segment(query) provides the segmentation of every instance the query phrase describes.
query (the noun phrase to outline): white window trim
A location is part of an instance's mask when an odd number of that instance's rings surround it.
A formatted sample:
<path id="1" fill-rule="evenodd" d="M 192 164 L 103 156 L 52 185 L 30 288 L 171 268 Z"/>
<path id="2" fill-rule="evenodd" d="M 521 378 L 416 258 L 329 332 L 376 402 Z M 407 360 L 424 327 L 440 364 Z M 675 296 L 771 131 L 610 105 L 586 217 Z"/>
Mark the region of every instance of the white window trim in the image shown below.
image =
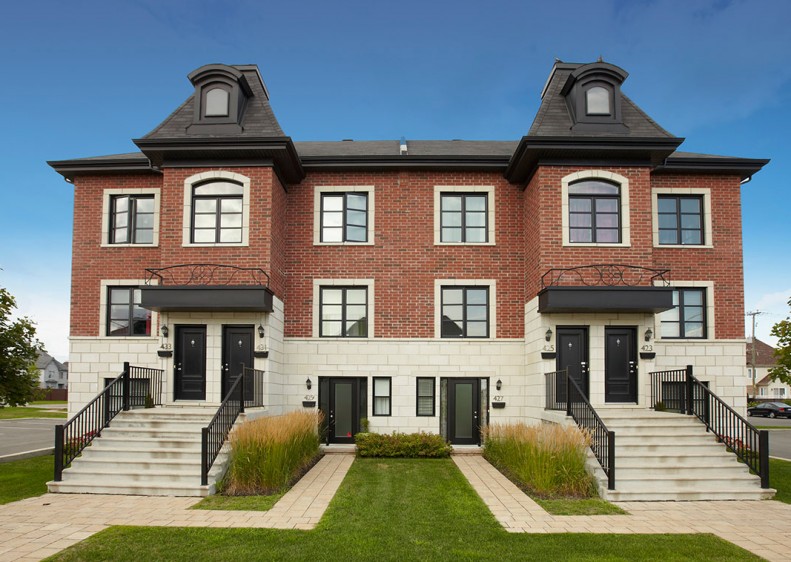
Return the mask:
<path id="1" fill-rule="evenodd" d="M 711 196 L 711 191 L 707 188 L 677 188 L 670 187 L 666 188 L 656 188 L 652 189 L 652 204 L 653 246 L 659 248 L 713 248 L 712 227 Z M 660 195 L 667 195 L 682 196 L 687 195 L 702 196 L 703 202 L 703 233 L 705 244 L 659 244 L 659 235 L 658 200 Z"/>
<path id="2" fill-rule="evenodd" d="M 113 188 L 104 190 L 103 195 L 101 229 L 101 247 L 157 247 L 159 243 L 160 203 L 160 188 Z M 154 195 L 153 235 L 151 243 L 110 243 L 111 237 L 110 228 L 111 218 L 111 198 L 123 195 Z"/>
<path id="3" fill-rule="evenodd" d="M 656 340 L 670 343 L 679 341 L 692 342 L 704 342 L 716 339 L 715 320 L 714 289 L 714 281 L 679 281 L 673 280 L 669 286 L 671 288 L 706 288 L 706 334 L 704 338 L 662 338 L 661 333 L 661 313 L 655 314 L 655 321 L 654 332 Z M 664 286 L 661 281 L 654 281 L 655 286 Z"/>
<path id="4" fill-rule="evenodd" d="M 434 188 L 434 245 L 461 246 L 491 246 L 495 245 L 495 201 L 494 186 L 450 186 L 436 185 Z M 441 193 L 485 193 L 487 197 L 487 242 L 442 242 L 441 237 Z"/>
<path id="5" fill-rule="evenodd" d="M 146 285 L 146 281 L 139 279 L 126 279 L 118 280 L 114 279 L 112 280 L 101 280 L 100 284 L 99 329 L 99 337 L 105 339 L 111 339 L 127 341 L 134 340 L 149 340 L 157 338 L 158 313 L 152 310 L 151 323 L 151 334 L 147 336 L 107 336 L 107 327 L 108 287 L 120 287 L 124 286 L 131 287 L 137 286 L 142 287 Z M 148 285 L 153 285 L 158 284 L 154 278 Z"/>
<path id="6" fill-rule="evenodd" d="M 363 287 L 367 288 L 367 321 L 368 335 L 362 338 L 322 337 L 321 340 L 352 340 L 356 341 L 374 339 L 374 332 L 375 312 L 374 301 L 374 279 L 313 279 L 313 286 L 312 327 L 312 336 L 319 339 L 320 299 L 320 291 L 322 286 L 347 286 Z"/>
<path id="7" fill-rule="evenodd" d="M 629 184 L 628 178 L 612 172 L 600 170 L 583 170 L 568 175 L 562 178 L 561 182 L 562 188 L 562 245 L 570 247 L 630 247 L 630 217 Z M 596 179 L 604 180 L 619 184 L 620 190 L 621 243 L 571 243 L 569 239 L 569 198 L 568 189 L 570 184 L 578 181 Z"/>
<path id="8" fill-rule="evenodd" d="M 440 339 L 447 342 L 450 338 L 442 338 L 441 334 L 442 322 L 442 287 L 457 286 L 488 287 L 489 291 L 489 338 L 453 338 L 454 340 L 459 339 L 467 341 L 486 341 L 496 339 L 497 311 L 496 279 L 435 279 L 434 291 L 435 313 L 435 339 Z"/>
<path id="9" fill-rule="evenodd" d="M 244 247 L 249 246 L 250 182 L 249 178 L 240 174 L 227 171 L 218 170 L 203 172 L 189 177 L 184 180 L 183 219 L 183 233 L 182 246 L 187 247 Z M 242 243 L 191 243 L 192 225 L 192 194 L 194 185 L 201 182 L 222 179 L 233 181 L 243 185 L 243 198 Z"/>
<path id="10" fill-rule="evenodd" d="M 314 208 L 313 233 L 314 245 L 319 246 L 341 246 L 345 245 L 354 246 L 359 246 L 374 245 L 375 229 L 375 190 L 373 185 L 364 186 L 350 185 L 348 186 L 314 186 Z M 367 242 L 354 242 L 348 241 L 336 242 L 325 242 L 321 241 L 321 195 L 328 193 L 365 193 L 367 196 Z"/>

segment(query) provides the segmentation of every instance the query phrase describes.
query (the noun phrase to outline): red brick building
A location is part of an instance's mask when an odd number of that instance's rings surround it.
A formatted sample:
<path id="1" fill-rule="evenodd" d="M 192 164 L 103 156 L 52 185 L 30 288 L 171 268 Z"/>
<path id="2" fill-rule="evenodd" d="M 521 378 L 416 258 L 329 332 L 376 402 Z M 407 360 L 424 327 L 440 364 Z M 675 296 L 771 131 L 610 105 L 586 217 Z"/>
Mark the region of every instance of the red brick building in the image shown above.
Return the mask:
<path id="1" fill-rule="evenodd" d="M 69 394 L 71 413 L 91 399 L 125 362 L 164 370 L 163 403 L 218 404 L 243 363 L 265 371 L 265 402 L 272 413 L 317 406 L 330 418 L 329 441 L 348 442 L 366 417 L 372 431 L 439 431 L 455 443 L 478 443 L 480 427 L 491 421 L 543 418 L 546 399 L 545 373 L 567 368 L 595 406 L 651 407 L 649 372 L 694 364 L 697 376 L 737 408 L 745 407 L 742 247 L 740 185 L 768 161 L 679 152 L 683 139 L 669 134 L 620 91 L 628 73 L 608 63 L 572 64 L 557 62 L 552 69 L 535 122 L 522 139 L 506 141 L 384 141 L 294 142 L 280 127 L 269 104 L 269 94 L 256 66 L 207 65 L 188 75 L 195 92 L 151 133 L 135 141 L 140 152 L 49 163 L 75 188 Z"/>

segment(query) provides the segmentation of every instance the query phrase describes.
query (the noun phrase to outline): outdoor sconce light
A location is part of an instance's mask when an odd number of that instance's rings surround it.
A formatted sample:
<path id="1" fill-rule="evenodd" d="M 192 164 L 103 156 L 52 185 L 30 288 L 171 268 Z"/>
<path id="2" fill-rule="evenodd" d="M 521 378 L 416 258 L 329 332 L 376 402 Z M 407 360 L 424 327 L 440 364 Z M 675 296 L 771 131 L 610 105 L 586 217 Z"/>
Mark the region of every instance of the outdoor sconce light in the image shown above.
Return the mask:
<path id="1" fill-rule="evenodd" d="M 265 334 L 265 332 L 264 328 L 260 323 L 257 330 L 258 330 L 259 339 L 260 338 L 264 338 Z"/>
<path id="2" fill-rule="evenodd" d="M 311 390 L 312 386 L 312 382 L 310 378 L 308 377 L 305 384 L 306 384 L 306 386 L 307 390 Z"/>
<path id="3" fill-rule="evenodd" d="M 496 387 L 497 391 L 500 391 L 502 388 L 502 382 L 499 378 L 496 383 Z"/>
<path id="4" fill-rule="evenodd" d="M 164 338 L 167 339 L 169 334 L 169 330 L 167 326 L 168 325 L 162 325 L 161 328 L 161 333 Z"/>
<path id="5" fill-rule="evenodd" d="M 551 341 L 553 334 L 551 328 L 548 328 L 545 334 L 545 339 L 547 342 Z"/>
<path id="6" fill-rule="evenodd" d="M 644 338 L 646 342 L 649 342 L 651 339 L 653 335 L 653 332 L 651 328 L 649 328 L 645 331 L 644 336 Z"/>

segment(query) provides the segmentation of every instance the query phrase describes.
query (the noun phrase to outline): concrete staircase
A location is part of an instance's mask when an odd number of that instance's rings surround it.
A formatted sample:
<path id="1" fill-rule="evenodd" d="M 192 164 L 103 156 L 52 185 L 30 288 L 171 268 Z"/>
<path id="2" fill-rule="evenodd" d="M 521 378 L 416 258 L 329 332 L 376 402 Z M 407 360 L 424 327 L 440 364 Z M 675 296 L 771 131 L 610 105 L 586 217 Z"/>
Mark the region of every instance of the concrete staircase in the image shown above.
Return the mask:
<path id="1" fill-rule="evenodd" d="M 754 500 L 771 498 L 776 490 L 761 488 L 759 476 L 751 475 L 746 466 L 731 453 L 694 417 L 645 409 L 596 409 L 609 430 L 615 431 L 615 490 L 607 490 L 606 479 L 599 467 L 599 490 L 602 497 L 611 501 L 682 501 L 705 500 Z"/>
<path id="2" fill-rule="evenodd" d="M 163 496 L 206 496 L 213 492 L 218 478 L 222 475 L 226 454 L 221 453 L 211 471 L 208 486 L 200 486 L 201 464 L 201 428 L 206 426 L 216 412 L 216 408 L 192 408 L 167 407 L 121 412 L 93 443 L 63 473 L 62 482 L 48 482 L 49 492 Z"/>

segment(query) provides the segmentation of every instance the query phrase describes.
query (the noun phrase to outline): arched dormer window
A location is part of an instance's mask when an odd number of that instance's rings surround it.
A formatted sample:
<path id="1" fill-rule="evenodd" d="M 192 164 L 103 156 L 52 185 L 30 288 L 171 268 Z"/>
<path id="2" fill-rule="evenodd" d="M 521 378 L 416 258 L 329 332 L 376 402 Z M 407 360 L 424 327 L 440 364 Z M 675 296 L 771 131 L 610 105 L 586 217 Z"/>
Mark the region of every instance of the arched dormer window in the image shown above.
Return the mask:
<path id="1" fill-rule="evenodd" d="M 206 65 L 191 73 L 189 77 L 195 87 L 194 104 L 194 116 L 193 123 L 187 127 L 187 133 L 206 134 L 232 134 L 241 133 L 244 112 L 248 99 L 252 97 L 252 91 L 243 72 L 234 67 L 225 65 Z"/>
<path id="2" fill-rule="evenodd" d="M 603 86 L 596 85 L 587 89 L 585 93 L 586 105 L 586 115 L 612 115 L 611 91 Z"/>
<path id="3" fill-rule="evenodd" d="M 598 62 L 580 66 L 570 74 L 561 91 L 566 100 L 573 123 L 572 130 L 580 132 L 605 133 L 625 133 L 629 131 L 623 123 L 622 106 L 621 85 L 627 76 L 626 72 L 616 66 L 602 62 Z"/>
<path id="4" fill-rule="evenodd" d="M 215 117 L 220 116 L 225 117 L 229 115 L 229 105 L 230 97 L 228 91 L 227 91 L 221 87 L 213 87 L 205 92 L 205 98 L 203 106 L 204 110 L 204 116 L 209 117 Z"/>

